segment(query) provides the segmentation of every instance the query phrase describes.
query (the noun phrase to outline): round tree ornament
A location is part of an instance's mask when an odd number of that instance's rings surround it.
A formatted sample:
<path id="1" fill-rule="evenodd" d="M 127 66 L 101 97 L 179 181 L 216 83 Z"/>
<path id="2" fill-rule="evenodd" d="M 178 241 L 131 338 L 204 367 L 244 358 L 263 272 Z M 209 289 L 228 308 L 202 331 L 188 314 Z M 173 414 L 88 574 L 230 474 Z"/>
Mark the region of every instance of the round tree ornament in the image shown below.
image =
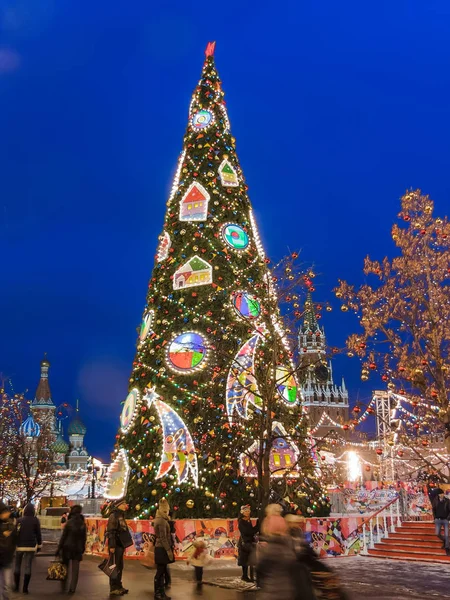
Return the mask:
<path id="1" fill-rule="evenodd" d="M 134 387 L 129 393 L 125 401 L 122 411 L 120 419 L 122 432 L 127 433 L 132 425 L 137 415 L 138 410 L 138 404 L 140 399 L 140 395 L 138 390 Z"/>
<path id="2" fill-rule="evenodd" d="M 174 370 L 182 372 L 192 372 L 204 366 L 207 350 L 206 339 L 201 335 L 192 331 L 178 335 L 172 340 L 168 346 L 167 358 L 169 366 Z"/>
<path id="3" fill-rule="evenodd" d="M 214 116 L 210 111 L 202 109 L 193 115 L 191 121 L 191 125 L 194 130 L 201 130 L 205 129 L 211 125 L 214 121 Z"/>
<path id="4" fill-rule="evenodd" d="M 228 224 L 223 227 L 222 232 L 222 236 L 224 240 L 228 245 L 230 247 L 235 250 L 242 250 L 246 249 L 249 243 L 249 238 L 247 234 L 242 227 L 236 224 Z"/>
<path id="5" fill-rule="evenodd" d="M 285 403 L 289 405 L 293 405 L 297 402 L 297 398 L 298 390 L 296 381 L 293 373 L 289 371 L 286 367 L 279 366 L 276 371 L 276 379 L 277 389 L 280 396 Z"/>
<path id="6" fill-rule="evenodd" d="M 233 296 L 233 306 L 238 313 L 243 317 L 250 320 L 256 319 L 261 313 L 261 306 L 259 302 L 255 296 L 247 292 L 236 292 Z"/>
<path id="7" fill-rule="evenodd" d="M 140 330 L 139 337 L 141 342 L 144 342 L 151 330 L 154 318 L 154 311 L 150 310 L 144 315 Z"/>

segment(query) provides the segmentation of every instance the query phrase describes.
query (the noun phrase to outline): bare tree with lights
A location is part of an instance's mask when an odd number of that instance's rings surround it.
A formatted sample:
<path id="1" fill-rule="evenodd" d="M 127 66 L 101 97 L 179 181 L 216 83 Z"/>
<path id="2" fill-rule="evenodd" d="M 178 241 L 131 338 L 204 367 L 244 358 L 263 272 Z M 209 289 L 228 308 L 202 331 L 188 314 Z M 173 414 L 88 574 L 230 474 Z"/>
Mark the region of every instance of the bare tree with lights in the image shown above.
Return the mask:
<path id="1" fill-rule="evenodd" d="M 365 258 L 364 274 L 378 280 L 373 283 L 367 282 L 358 289 L 342 280 L 335 291 L 336 296 L 342 300 L 342 311 L 352 310 L 359 315 L 362 331 L 351 335 L 347 340 L 347 352 L 362 359 L 362 379 L 367 380 L 372 372 L 378 374 L 389 389 L 409 397 L 421 417 L 417 422 L 416 435 L 429 432 L 433 418 L 437 415 L 440 426 L 445 434 L 445 450 L 450 453 L 450 411 L 449 406 L 450 384 L 450 225 L 447 218 L 433 217 L 433 200 L 417 190 L 405 193 L 401 200 L 400 222 L 392 227 L 392 238 L 400 254 L 393 259 L 385 258 L 381 262 Z"/>
<path id="2" fill-rule="evenodd" d="M 55 439 L 55 434 L 50 425 L 45 422 L 41 424 L 35 422 L 30 411 L 30 404 L 22 394 L 7 395 L 2 389 L 2 403 L 0 409 L 0 458 L 1 468 L 0 475 L 3 495 L 28 502 L 41 496 L 50 489 L 56 475 L 56 456 L 53 446 Z"/>

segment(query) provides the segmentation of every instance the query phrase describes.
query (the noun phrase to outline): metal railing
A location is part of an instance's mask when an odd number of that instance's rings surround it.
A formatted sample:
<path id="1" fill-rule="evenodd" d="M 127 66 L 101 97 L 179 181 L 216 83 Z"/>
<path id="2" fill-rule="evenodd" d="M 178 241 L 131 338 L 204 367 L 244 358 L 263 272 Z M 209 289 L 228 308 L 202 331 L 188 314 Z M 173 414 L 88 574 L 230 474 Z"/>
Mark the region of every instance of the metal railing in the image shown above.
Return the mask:
<path id="1" fill-rule="evenodd" d="M 354 530 L 358 533 L 362 530 L 362 540 L 363 546 L 361 551 L 361 555 L 368 555 L 368 550 L 374 548 L 376 543 L 379 543 L 383 537 L 388 538 L 389 534 L 395 533 L 397 527 L 401 526 L 400 498 L 398 494 L 396 497 L 390 500 L 386 505 L 382 507 L 367 518 Z M 382 522 L 383 527 L 380 526 Z M 367 529 L 369 535 L 367 536 Z"/>

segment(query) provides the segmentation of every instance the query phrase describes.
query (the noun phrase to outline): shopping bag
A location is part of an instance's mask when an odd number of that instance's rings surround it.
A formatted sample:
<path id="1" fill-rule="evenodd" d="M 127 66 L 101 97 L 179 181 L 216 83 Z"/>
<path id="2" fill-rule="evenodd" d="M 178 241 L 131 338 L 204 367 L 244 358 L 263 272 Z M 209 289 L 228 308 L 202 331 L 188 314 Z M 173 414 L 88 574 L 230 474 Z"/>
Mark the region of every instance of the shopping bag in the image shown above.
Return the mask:
<path id="1" fill-rule="evenodd" d="M 48 567 L 47 576 L 46 580 L 59 581 L 65 581 L 67 574 L 67 566 L 59 561 L 52 561 Z"/>
<path id="2" fill-rule="evenodd" d="M 117 568 L 115 562 L 115 555 L 110 553 L 109 557 L 104 559 L 98 566 L 98 568 L 110 578 L 116 578 L 118 573 Z"/>

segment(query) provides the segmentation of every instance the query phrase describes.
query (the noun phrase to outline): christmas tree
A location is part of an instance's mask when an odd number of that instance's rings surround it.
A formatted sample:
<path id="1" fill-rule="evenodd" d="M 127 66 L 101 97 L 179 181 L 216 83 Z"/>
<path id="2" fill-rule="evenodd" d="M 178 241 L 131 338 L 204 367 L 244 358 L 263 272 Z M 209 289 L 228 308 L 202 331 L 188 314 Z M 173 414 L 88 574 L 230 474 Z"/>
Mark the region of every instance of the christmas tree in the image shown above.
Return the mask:
<path id="1" fill-rule="evenodd" d="M 149 285 L 128 394 L 122 410 L 114 460 L 109 472 L 107 495 L 110 499 L 127 498 L 132 516 L 145 519 L 154 512 L 158 499 L 168 496 L 177 518 L 188 516 L 236 516 L 240 503 L 251 503 L 255 508 L 273 497 L 287 499 L 295 507 L 302 504 L 314 511 L 320 490 L 314 480 L 314 465 L 305 439 L 306 427 L 302 419 L 297 386 L 289 366 L 291 354 L 284 339 L 273 279 L 258 234 L 241 167 L 237 157 L 220 81 L 214 62 L 214 43 L 209 43 L 202 75 L 193 95 L 189 111 L 189 119 Z M 273 491 L 268 469 L 278 479 Z M 265 494 L 258 494 L 258 486 L 265 479 Z"/>

